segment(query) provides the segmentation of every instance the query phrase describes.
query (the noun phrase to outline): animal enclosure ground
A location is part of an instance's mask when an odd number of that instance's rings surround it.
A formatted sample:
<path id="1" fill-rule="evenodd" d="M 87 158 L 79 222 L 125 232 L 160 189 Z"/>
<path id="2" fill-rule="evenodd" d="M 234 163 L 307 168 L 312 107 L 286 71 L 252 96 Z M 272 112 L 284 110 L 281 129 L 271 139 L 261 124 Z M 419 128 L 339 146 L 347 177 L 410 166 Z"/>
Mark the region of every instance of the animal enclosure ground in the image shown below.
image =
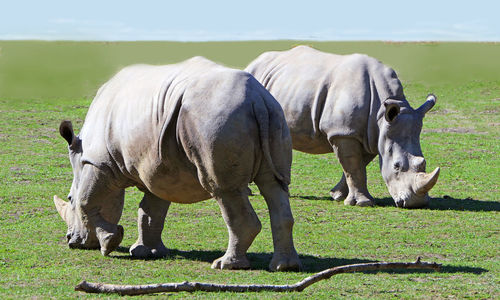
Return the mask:
<path id="1" fill-rule="evenodd" d="M 301 293 L 280 295 L 267 292 L 250 296 L 302 298 L 309 295 L 318 298 L 498 298 L 500 271 L 500 194 L 499 190 L 500 174 L 500 48 L 499 44 L 327 43 L 306 42 L 320 49 L 338 53 L 357 52 L 367 53 L 389 63 L 401 75 L 406 94 L 413 107 L 422 103 L 430 91 L 438 95 L 438 102 L 425 118 L 421 142 L 429 170 L 441 166 L 441 176 L 430 194 L 433 198 L 428 209 L 409 210 L 395 208 L 379 172 L 376 159 L 368 168 L 368 186 L 378 205 L 373 208 L 348 207 L 329 200 L 328 191 L 341 176 L 341 168 L 332 155 L 309 155 L 294 151 L 290 202 L 296 222 L 294 229 L 295 244 L 304 266 L 303 272 L 271 273 L 266 271 L 273 249 L 267 208 L 255 185 L 251 185 L 254 195 L 250 199 L 264 227 L 249 250 L 252 271 L 218 271 L 210 269 L 210 262 L 224 253 L 227 241 L 227 231 L 216 202 L 211 200 L 190 205 L 172 204 L 167 217 L 163 238 L 171 254 L 160 260 L 134 260 L 129 257 L 128 249 L 137 239 L 136 215 L 142 193 L 133 188 L 127 190 L 124 212 L 121 222 L 125 229 L 125 236 L 120 248 L 109 257 L 102 257 L 99 251 L 69 250 L 64 239 L 66 227 L 53 206 L 52 197 L 55 193 L 62 197 L 68 193 L 72 178 L 65 141 L 60 137 L 57 129 L 62 119 L 72 120 L 77 133 L 81 127 L 95 88 L 122 66 L 135 62 L 167 63 L 181 60 L 186 55 L 203 55 L 229 65 L 242 67 L 264 50 L 283 49 L 297 42 L 219 43 L 142 43 L 0 42 L 0 212 L 0 298 L 72 298 L 78 295 L 83 298 L 110 297 L 80 294 L 72 290 L 81 280 L 122 284 L 136 284 L 193 281 L 239 284 L 290 284 L 321 270 L 338 265 L 374 261 L 413 261 L 417 256 L 443 264 L 442 272 L 415 271 L 371 272 L 340 275 L 312 286 Z M 181 293 L 172 297 L 204 297 L 202 293 Z M 228 298 L 249 296 L 223 293 L 216 296 Z M 447 78 L 425 77 L 432 71 Z M 435 65 L 415 66 L 416 62 L 434 62 Z M 446 75 L 446 70 L 468 73 Z M 444 57 L 450 53 L 458 57 Z"/>

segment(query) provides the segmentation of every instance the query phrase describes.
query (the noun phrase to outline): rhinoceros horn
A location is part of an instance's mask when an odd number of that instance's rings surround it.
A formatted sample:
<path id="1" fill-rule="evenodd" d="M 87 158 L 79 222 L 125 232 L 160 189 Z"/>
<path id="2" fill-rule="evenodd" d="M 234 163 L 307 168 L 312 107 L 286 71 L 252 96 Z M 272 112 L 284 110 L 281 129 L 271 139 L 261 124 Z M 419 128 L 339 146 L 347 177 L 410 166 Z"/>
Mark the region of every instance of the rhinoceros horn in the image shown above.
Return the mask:
<path id="1" fill-rule="evenodd" d="M 59 196 L 54 195 L 54 203 L 58 212 L 67 225 L 69 225 L 70 221 L 69 214 L 69 203 L 65 201 L 58 197 Z"/>
<path id="2" fill-rule="evenodd" d="M 440 168 L 438 167 L 431 173 L 429 173 L 421 172 L 416 175 L 413 188 L 415 193 L 418 195 L 423 195 L 430 191 L 437 181 L 437 180 L 439 176 Z"/>

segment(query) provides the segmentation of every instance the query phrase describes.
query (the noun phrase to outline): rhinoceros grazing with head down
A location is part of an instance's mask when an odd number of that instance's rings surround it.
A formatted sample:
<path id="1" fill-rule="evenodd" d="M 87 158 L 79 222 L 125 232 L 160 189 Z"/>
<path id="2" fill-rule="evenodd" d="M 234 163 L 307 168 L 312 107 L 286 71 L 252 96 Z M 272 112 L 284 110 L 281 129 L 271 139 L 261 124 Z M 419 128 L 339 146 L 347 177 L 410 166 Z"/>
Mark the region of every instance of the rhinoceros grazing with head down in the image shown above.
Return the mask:
<path id="1" fill-rule="evenodd" d="M 254 181 L 267 202 L 270 215 L 275 250 L 270 266 L 271 271 L 297 269 L 300 264 L 292 239 L 293 220 L 287 192 L 290 179 L 291 153 L 291 137 L 281 108 L 274 98 L 249 73 L 223 67 L 198 56 L 178 64 L 163 66 L 138 65 L 125 68 L 101 87 L 91 105 L 79 135 L 74 134 L 71 122 L 62 121 L 59 132 L 69 145 L 69 154 L 74 177 L 67 203 L 54 195 L 56 207 L 68 226 L 67 238 L 70 248 L 99 248 L 105 256 L 118 247 L 123 237 L 123 227 L 117 225 L 123 208 L 124 188 L 135 185 L 145 193 L 138 212 L 139 238 L 130 249 L 131 255 L 139 257 L 163 257 L 167 251 L 161 239 L 164 222 L 170 203 L 193 203 L 213 197 L 217 200 L 229 232 L 229 244 L 225 255 L 213 262 L 212 267 L 219 269 L 238 269 L 251 267 L 245 253 L 261 229 L 261 224 L 248 199 L 248 183 Z"/>
<path id="2" fill-rule="evenodd" d="M 293 148 L 303 152 L 317 154 L 335 152 L 343 168 L 343 175 L 340 181 L 330 192 L 335 201 L 345 199 L 344 204 L 364 206 L 373 205 L 373 199 L 367 190 L 366 181 L 366 166 L 377 154 L 379 155 L 381 172 L 391 195 L 398 207 L 422 207 L 428 203 L 428 192 L 436 183 L 439 173 L 439 167 L 429 174 L 425 172 L 426 162 L 422 154 L 419 138 L 425 113 L 436 103 L 435 95 L 429 95 L 426 102 L 416 110 L 411 108 L 404 95 L 402 86 L 394 70 L 373 58 L 358 54 L 344 56 L 325 53 L 306 46 L 299 46 L 288 51 L 263 53 L 245 69 L 256 77 L 271 93 L 282 106 L 292 136 Z"/>

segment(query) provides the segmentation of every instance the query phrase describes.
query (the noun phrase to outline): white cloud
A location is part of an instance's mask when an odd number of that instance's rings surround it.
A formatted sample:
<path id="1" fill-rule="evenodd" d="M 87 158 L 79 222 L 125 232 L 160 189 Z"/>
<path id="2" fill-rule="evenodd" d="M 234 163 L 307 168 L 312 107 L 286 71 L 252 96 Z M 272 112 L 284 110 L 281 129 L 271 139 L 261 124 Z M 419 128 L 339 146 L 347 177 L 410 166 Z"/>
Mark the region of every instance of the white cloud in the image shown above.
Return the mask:
<path id="1" fill-rule="evenodd" d="M 111 41 L 132 40 L 160 40 L 183 41 L 264 40 L 289 39 L 306 40 L 386 40 L 407 41 L 430 40 L 457 41 L 500 41 L 500 34 L 493 29 L 489 28 L 483 20 L 468 20 L 464 22 L 449 24 L 442 24 L 434 20 L 419 22 L 413 26 L 393 29 L 351 27 L 343 28 L 328 28 L 317 30 L 309 30 L 305 29 L 300 32 L 296 28 L 292 28 L 243 30 L 235 28 L 228 28 L 222 31 L 214 29 L 213 30 L 149 28 L 135 27 L 121 21 L 116 21 L 85 19 L 81 20 L 62 17 L 48 20 L 48 26 L 39 28 L 37 32 L 13 34 L 0 31 L 0 39 L 7 40 L 37 39 L 46 40 L 107 40 Z"/>

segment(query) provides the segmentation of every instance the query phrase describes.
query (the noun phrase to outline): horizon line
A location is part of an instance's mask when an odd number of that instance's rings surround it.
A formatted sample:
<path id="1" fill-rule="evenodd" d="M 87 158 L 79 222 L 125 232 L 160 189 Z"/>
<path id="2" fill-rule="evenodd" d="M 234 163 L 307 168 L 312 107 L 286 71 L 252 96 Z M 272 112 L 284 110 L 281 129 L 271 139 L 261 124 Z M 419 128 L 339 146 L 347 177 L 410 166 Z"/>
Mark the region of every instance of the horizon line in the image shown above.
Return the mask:
<path id="1" fill-rule="evenodd" d="M 324 39 L 295 39 L 291 38 L 267 39 L 244 39 L 240 40 L 226 39 L 216 40 L 218 39 L 210 40 L 179 40 L 171 39 L 173 40 L 163 39 L 131 39 L 115 40 L 93 39 L 52 39 L 34 38 L 6 39 L 0 38 L 0 42 L 44 42 L 83 42 L 106 43 L 142 42 L 161 42 L 184 43 L 209 43 L 213 42 L 217 43 L 228 42 L 288 42 L 286 41 L 295 42 L 293 41 L 302 42 L 320 42 L 318 43 L 327 42 L 372 42 L 395 43 L 483 43 L 500 44 L 500 40 L 435 40 L 431 39 L 413 40 L 371 39 L 358 39 L 354 40 L 330 39 L 332 40 Z"/>

